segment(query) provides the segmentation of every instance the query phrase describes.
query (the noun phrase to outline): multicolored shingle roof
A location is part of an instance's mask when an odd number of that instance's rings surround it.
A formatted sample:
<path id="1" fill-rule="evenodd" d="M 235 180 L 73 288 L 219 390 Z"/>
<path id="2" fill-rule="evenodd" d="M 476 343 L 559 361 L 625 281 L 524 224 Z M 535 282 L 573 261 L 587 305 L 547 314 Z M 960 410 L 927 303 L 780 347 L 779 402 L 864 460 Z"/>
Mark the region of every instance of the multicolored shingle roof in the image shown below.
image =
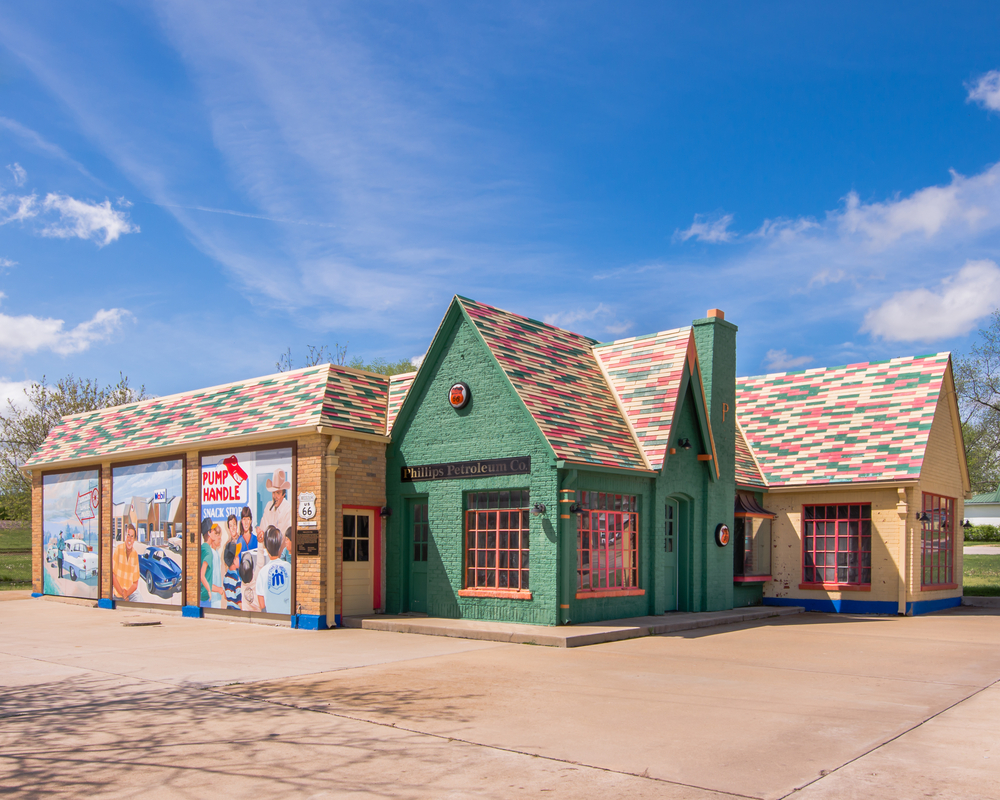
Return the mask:
<path id="1" fill-rule="evenodd" d="M 692 328 L 685 327 L 645 336 L 629 338 L 595 346 L 594 351 L 604 368 L 652 468 L 662 469 L 685 366 L 689 358 L 693 368 L 697 362 Z"/>
<path id="2" fill-rule="evenodd" d="M 769 487 L 847 482 L 913 479 L 919 476 L 930 429 L 950 357 L 947 352 L 934 355 L 754 377 L 737 379 L 737 415 Z"/>
<path id="3" fill-rule="evenodd" d="M 389 378 L 387 424 L 387 432 L 391 432 L 394 423 L 400 409 L 416 376 L 416 372 L 394 375 Z"/>
<path id="4" fill-rule="evenodd" d="M 464 298 L 458 298 L 559 459 L 633 469 L 649 469 L 598 364 L 593 351 L 595 340 Z"/>
<path id="5" fill-rule="evenodd" d="M 766 489 L 766 484 L 740 427 L 737 423 L 735 435 L 735 481 L 737 486 L 758 489 Z"/>
<path id="6" fill-rule="evenodd" d="M 176 446 L 237 436 L 322 425 L 338 429 L 380 435 L 385 435 L 388 378 L 328 364 L 210 388 L 67 417 L 54 429 L 28 463 L 29 467 L 70 460 Z"/>

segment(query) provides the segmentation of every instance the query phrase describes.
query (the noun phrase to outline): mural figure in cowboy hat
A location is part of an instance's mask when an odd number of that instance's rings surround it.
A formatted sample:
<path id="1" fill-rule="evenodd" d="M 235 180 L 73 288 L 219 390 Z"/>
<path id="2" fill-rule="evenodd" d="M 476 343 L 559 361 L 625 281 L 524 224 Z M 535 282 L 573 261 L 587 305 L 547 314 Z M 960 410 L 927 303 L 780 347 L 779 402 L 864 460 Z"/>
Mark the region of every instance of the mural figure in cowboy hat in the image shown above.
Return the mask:
<path id="1" fill-rule="evenodd" d="M 284 470 L 279 469 L 274 472 L 273 479 L 266 480 L 266 489 L 272 493 L 272 501 L 266 506 L 257 528 L 258 537 L 272 525 L 281 531 L 291 527 L 291 503 L 287 498 L 287 494 L 291 487 Z"/>

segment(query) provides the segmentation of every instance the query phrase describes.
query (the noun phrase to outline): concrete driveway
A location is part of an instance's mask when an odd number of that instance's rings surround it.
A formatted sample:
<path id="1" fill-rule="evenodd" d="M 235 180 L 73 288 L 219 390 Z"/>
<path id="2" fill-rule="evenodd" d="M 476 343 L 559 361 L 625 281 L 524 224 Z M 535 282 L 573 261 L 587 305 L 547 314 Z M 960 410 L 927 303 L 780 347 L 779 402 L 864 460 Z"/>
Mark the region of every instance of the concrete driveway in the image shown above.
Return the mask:
<path id="1" fill-rule="evenodd" d="M 1000 614 L 971 607 L 918 618 L 865 618 L 807 614 L 754 625 L 740 625 L 566 650 L 361 630 L 316 632 L 89 608 L 31 599 L 3 603 L 0 610 L 0 786 L 13 797 L 203 797 L 213 794 L 280 797 L 456 798 L 530 796 L 577 798 L 586 795 L 638 798 L 861 798 L 878 797 L 999 798 L 1000 783 Z M 122 622 L 161 621 L 158 626 L 124 627 Z"/>

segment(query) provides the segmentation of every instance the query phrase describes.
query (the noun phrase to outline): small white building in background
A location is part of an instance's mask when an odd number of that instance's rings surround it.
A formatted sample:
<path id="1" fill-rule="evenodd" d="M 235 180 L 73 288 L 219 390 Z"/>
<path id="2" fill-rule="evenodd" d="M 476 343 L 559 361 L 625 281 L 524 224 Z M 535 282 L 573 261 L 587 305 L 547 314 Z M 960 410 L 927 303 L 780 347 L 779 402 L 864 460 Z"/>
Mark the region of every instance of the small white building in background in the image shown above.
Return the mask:
<path id="1" fill-rule="evenodd" d="M 964 503 L 965 518 L 974 526 L 979 525 L 992 525 L 1000 527 L 1000 489 L 993 492 L 977 495 Z"/>

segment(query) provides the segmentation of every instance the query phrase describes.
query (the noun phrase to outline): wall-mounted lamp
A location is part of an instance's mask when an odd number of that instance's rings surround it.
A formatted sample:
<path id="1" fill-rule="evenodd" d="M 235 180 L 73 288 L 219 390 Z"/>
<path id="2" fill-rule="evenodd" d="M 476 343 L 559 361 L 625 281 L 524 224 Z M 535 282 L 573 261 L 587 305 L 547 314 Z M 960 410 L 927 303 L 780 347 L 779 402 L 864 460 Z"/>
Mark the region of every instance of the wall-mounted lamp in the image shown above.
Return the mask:
<path id="1" fill-rule="evenodd" d="M 691 444 L 688 438 L 683 438 L 677 441 L 677 445 L 681 448 L 685 450 L 691 450 Z"/>
<path id="2" fill-rule="evenodd" d="M 532 508 L 532 514 L 536 515 L 540 515 L 545 514 L 546 508 L 544 504 L 540 503 L 536 503 Z"/>
<path id="3" fill-rule="evenodd" d="M 916 520 L 923 522 L 930 522 L 931 520 L 930 516 L 925 512 L 918 512 L 916 516 Z"/>
<path id="4" fill-rule="evenodd" d="M 385 506 L 380 509 L 379 515 L 383 518 L 387 518 L 391 516 L 392 512 L 391 507 Z"/>
<path id="5" fill-rule="evenodd" d="M 967 518 L 964 522 L 962 527 L 965 529 L 968 529 L 974 526 L 972 524 Z"/>
<path id="6" fill-rule="evenodd" d="M 570 514 L 578 514 L 582 513 L 583 509 L 582 505 L 574 502 L 570 505 L 568 510 Z"/>

